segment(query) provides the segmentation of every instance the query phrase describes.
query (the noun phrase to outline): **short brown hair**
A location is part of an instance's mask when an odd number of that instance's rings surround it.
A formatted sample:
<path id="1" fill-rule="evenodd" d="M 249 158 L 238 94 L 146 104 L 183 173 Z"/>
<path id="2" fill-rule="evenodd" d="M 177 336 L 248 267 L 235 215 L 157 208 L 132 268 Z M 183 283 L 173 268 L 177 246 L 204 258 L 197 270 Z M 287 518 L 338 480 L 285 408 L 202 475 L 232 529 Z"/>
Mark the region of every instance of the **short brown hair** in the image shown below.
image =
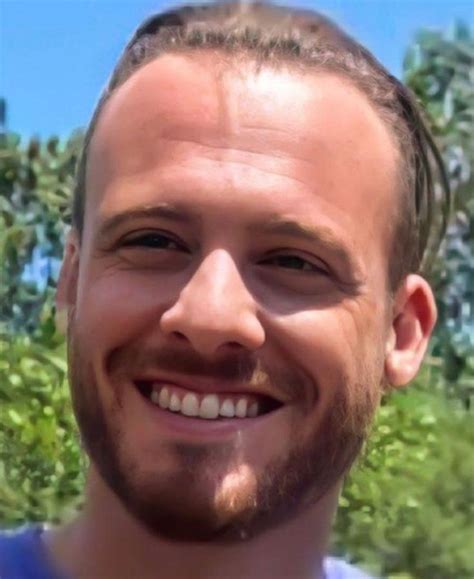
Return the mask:
<path id="1" fill-rule="evenodd" d="M 446 228 L 450 204 L 450 190 L 440 155 L 410 91 L 381 65 L 371 53 L 327 18 L 319 13 L 263 3 L 225 2 L 185 6 L 152 16 L 140 25 L 123 52 L 99 101 L 87 130 L 82 155 L 79 163 L 73 203 L 73 224 L 81 235 L 83 227 L 85 206 L 87 158 L 90 144 L 100 113 L 111 95 L 137 70 L 163 53 L 199 50 L 212 50 L 227 54 L 246 55 L 260 65 L 275 65 L 282 63 L 336 73 L 348 79 L 364 93 L 395 135 L 401 157 L 402 197 L 398 212 L 394 218 L 392 247 L 389 267 L 390 289 L 395 290 L 407 273 L 419 271 L 436 251 Z M 432 168 L 439 172 L 441 186 L 439 192 L 435 192 Z M 436 215 L 434 209 L 437 202 L 442 210 Z"/>

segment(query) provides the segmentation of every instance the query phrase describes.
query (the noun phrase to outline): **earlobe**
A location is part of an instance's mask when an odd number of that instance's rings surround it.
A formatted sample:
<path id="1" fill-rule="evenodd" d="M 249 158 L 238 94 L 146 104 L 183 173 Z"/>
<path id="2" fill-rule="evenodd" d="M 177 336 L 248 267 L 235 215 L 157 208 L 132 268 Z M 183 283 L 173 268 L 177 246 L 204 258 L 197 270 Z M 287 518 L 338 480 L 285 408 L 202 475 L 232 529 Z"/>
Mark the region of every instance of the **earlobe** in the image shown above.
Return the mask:
<path id="1" fill-rule="evenodd" d="M 64 334 L 67 332 L 67 328 L 70 308 L 74 307 L 76 302 L 77 284 L 79 264 L 79 242 L 76 230 L 71 230 L 67 237 L 62 264 L 58 281 L 56 295 L 56 314 L 55 318 L 56 326 L 59 332 Z"/>
<path id="2" fill-rule="evenodd" d="M 387 381 L 392 387 L 400 387 L 405 385 L 415 377 L 421 365 L 433 329 L 436 321 L 436 307 L 432 291 L 428 283 L 420 275 L 410 274 L 402 283 L 395 296 L 393 308 L 392 323 L 387 340 L 385 362 L 385 373 Z"/>

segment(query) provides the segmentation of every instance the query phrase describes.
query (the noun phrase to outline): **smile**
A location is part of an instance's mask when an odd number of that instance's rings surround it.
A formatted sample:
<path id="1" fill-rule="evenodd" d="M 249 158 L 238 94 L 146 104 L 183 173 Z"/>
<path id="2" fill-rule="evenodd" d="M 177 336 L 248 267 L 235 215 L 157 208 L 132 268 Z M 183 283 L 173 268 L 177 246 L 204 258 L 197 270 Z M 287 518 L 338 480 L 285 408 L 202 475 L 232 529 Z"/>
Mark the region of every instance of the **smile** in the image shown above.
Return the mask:
<path id="1" fill-rule="evenodd" d="M 254 418 L 270 412 L 282 406 L 280 402 L 268 396 L 243 393 L 217 392 L 210 392 L 202 393 L 183 388 L 174 384 L 151 382 L 138 382 L 137 387 L 140 392 L 149 402 L 163 410 L 191 418 L 200 418 L 206 420 L 233 419 L 243 419 Z"/>

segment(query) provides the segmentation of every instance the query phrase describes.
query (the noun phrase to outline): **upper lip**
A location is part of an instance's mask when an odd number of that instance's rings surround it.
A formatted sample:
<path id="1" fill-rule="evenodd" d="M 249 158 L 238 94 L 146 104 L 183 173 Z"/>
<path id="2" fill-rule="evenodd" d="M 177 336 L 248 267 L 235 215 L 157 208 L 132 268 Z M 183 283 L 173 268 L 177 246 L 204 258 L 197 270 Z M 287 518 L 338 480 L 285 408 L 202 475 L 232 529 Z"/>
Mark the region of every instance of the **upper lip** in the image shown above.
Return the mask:
<path id="1" fill-rule="evenodd" d="M 185 377 L 176 375 L 164 374 L 144 374 L 137 377 L 134 382 L 138 383 L 142 382 L 152 383 L 173 384 L 179 387 L 203 394 L 212 393 L 246 394 L 257 396 L 265 396 L 273 399 L 282 404 L 289 402 L 281 393 L 277 392 L 264 383 L 255 387 L 233 381 L 225 380 L 208 379 L 201 377 Z"/>

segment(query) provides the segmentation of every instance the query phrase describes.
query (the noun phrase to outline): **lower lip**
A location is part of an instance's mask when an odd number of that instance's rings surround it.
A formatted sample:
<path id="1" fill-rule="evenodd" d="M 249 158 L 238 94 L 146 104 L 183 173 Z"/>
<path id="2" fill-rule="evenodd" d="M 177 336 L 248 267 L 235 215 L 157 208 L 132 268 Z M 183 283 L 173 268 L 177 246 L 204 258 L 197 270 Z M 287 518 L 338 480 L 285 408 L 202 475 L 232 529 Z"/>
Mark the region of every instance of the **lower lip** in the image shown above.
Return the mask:
<path id="1" fill-rule="evenodd" d="M 193 417 L 189 417 L 163 409 L 156 405 L 146 400 L 138 391 L 137 393 L 152 416 L 159 429 L 170 435 L 180 435 L 188 438 L 201 439 L 215 439 L 234 435 L 243 430 L 254 427 L 263 423 L 277 410 L 261 416 L 253 418 L 239 418 L 207 420 Z"/>

